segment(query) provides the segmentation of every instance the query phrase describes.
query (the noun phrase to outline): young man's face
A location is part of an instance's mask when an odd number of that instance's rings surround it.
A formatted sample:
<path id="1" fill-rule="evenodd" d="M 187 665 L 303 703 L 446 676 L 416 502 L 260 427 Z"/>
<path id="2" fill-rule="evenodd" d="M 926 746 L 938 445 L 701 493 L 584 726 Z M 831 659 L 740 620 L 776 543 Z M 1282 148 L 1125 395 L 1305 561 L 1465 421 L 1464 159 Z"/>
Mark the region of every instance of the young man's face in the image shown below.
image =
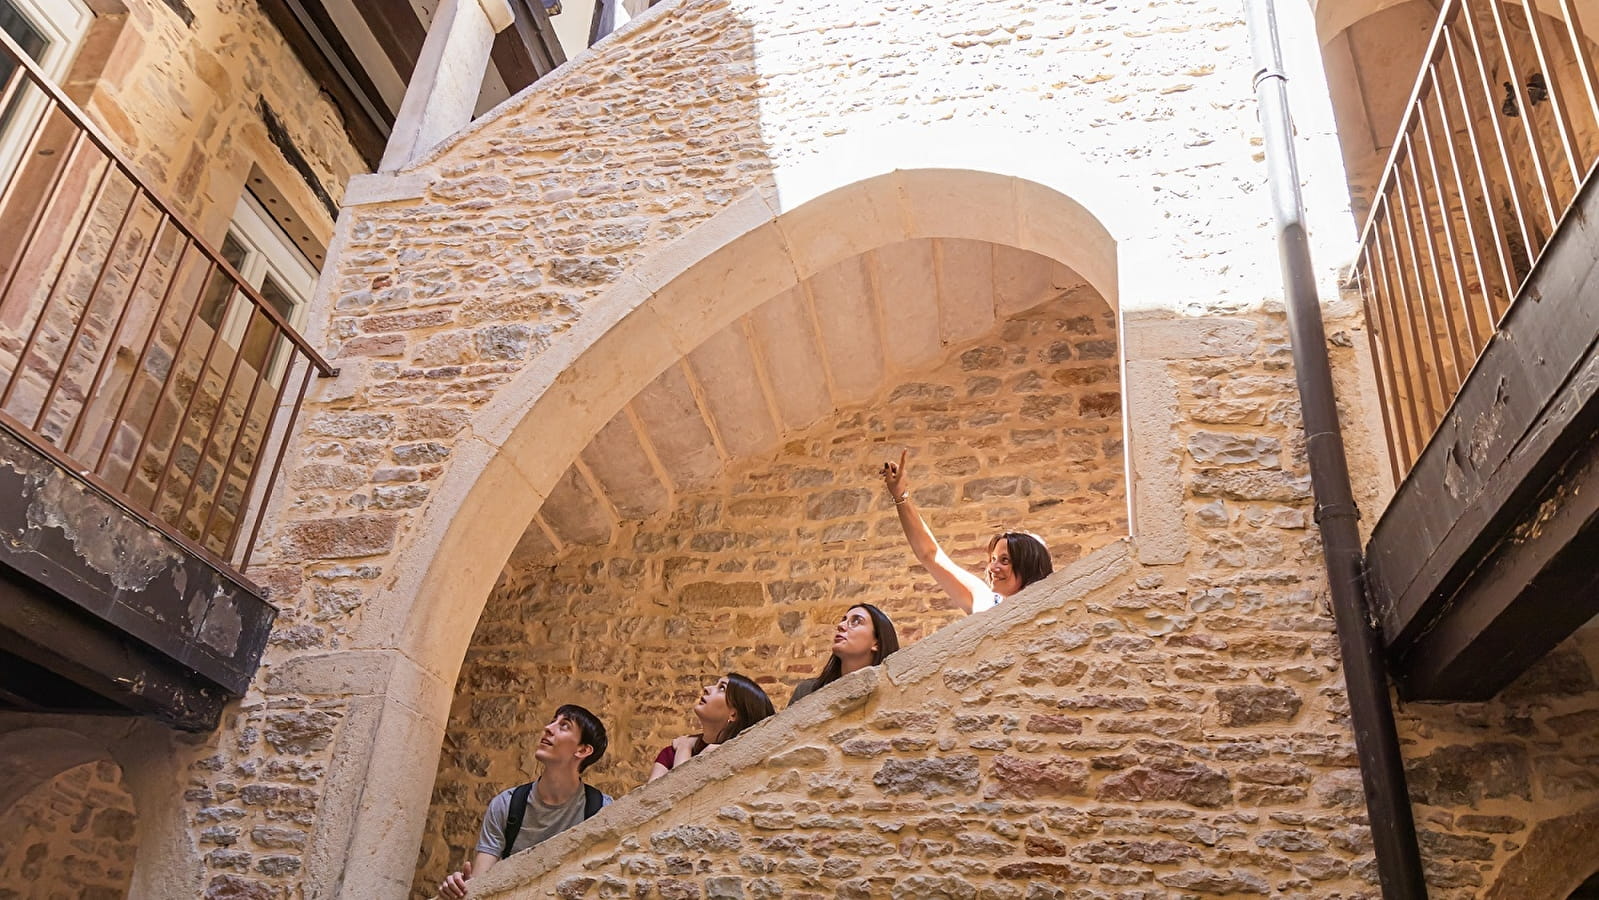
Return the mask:
<path id="1" fill-rule="evenodd" d="M 592 747 L 583 743 L 580 725 L 563 715 L 559 715 L 545 726 L 535 752 L 535 759 L 547 766 L 578 765 L 592 753 Z"/>

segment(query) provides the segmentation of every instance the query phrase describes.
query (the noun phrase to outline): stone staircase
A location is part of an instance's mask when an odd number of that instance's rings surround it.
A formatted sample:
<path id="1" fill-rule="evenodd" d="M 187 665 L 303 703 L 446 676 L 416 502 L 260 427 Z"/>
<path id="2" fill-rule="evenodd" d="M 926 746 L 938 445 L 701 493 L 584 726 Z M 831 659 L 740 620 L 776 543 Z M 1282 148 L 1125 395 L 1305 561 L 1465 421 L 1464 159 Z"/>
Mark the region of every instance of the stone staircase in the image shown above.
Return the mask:
<path id="1" fill-rule="evenodd" d="M 1289 628 L 1287 611 L 1304 612 L 1306 572 L 1264 573 L 1274 588 L 1259 592 L 1202 565 L 1151 567 L 1136 562 L 1130 539 L 1094 553 L 990 612 L 962 620 L 750 730 L 725 747 L 632 792 L 594 819 L 500 865 L 474 885 L 473 897 L 592 897 L 729 898 L 830 897 L 958 898 L 1145 897 L 1185 895 L 1375 896 L 1375 876 L 1351 737 L 1341 723 L 1341 686 L 1325 621 L 1313 613 Z M 1260 608 L 1259 618 L 1231 616 L 1241 599 Z"/>

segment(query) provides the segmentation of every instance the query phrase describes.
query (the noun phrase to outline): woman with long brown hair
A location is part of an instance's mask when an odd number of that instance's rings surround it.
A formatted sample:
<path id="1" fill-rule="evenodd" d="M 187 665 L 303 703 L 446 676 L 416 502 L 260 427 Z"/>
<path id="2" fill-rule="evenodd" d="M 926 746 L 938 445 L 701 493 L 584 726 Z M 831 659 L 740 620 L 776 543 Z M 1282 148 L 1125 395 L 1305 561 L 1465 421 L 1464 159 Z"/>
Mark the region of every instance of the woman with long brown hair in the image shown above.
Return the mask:
<path id="1" fill-rule="evenodd" d="M 729 741 L 745 729 L 774 714 L 774 708 L 766 693 L 755 683 L 739 673 L 728 673 L 716 682 L 705 687 L 692 712 L 702 727 L 698 734 L 684 736 L 675 740 L 657 755 L 649 780 L 653 781 L 694 756 Z"/>
<path id="2" fill-rule="evenodd" d="M 832 653 L 817 677 L 799 682 L 790 700 L 790 705 L 807 695 L 848 674 L 868 666 L 881 664 L 886 657 L 900 648 L 892 621 L 881 609 L 869 604 L 858 604 L 848 609 L 835 628 L 832 644 Z"/>

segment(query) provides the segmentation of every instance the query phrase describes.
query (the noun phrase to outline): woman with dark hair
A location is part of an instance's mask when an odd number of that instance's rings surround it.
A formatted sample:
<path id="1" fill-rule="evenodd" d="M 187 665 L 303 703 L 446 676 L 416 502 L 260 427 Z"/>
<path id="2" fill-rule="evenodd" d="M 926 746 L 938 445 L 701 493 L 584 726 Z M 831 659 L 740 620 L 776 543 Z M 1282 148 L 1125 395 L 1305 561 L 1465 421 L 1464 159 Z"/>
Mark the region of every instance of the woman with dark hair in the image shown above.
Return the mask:
<path id="1" fill-rule="evenodd" d="M 990 538 L 987 548 L 986 580 L 955 564 L 940 546 L 914 504 L 905 477 L 907 452 L 902 451 L 899 462 L 888 461 L 883 464 L 881 474 L 894 502 L 900 525 L 916 557 L 947 595 L 967 613 L 982 611 L 1013 595 L 1028 585 L 1045 577 L 1053 571 L 1050 553 L 1040 536 L 1027 532 L 1005 532 Z"/>
<path id="2" fill-rule="evenodd" d="M 738 673 L 728 673 L 715 683 L 705 687 L 693 711 L 701 726 L 700 734 L 679 737 L 657 755 L 649 780 L 653 781 L 694 756 L 728 741 L 745 729 L 774 714 L 773 704 L 763 690 L 751 680 Z"/>
<path id="3" fill-rule="evenodd" d="M 835 629 L 832 645 L 832 654 L 817 677 L 800 682 L 796 687 L 790 700 L 790 705 L 807 695 L 846 675 L 865 667 L 879 664 L 889 655 L 899 649 L 899 642 L 892 622 L 882 610 L 870 604 L 858 604 L 850 608 L 840 620 Z"/>

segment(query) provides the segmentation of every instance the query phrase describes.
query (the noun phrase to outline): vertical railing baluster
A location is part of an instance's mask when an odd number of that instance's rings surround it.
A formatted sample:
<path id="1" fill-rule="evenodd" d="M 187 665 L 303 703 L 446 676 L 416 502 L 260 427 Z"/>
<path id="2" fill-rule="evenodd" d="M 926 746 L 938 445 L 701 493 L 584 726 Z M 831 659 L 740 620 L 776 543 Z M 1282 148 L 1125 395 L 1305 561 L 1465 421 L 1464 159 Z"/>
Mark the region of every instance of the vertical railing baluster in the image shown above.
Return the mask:
<path id="1" fill-rule="evenodd" d="M 1463 127 L 1467 135 L 1469 155 L 1483 202 L 1483 211 L 1488 220 L 1488 230 L 1501 276 L 1503 304 L 1494 303 L 1496 294 L 1489 286 L 1485 271 L 1479 266 L 1479 275 L 1484 295 L 1484 306 L 1490 335 L 1496 327 L 1502 312 L 1519 287 L 1510 258 L 1506 230 L 1500 222 L 1492 189 L 1484 164 L 1476 127 L 1461 74 L 1457 48 L 1450 33 L 1446 30 L 1443 43 L 1456 93 L 1461 105 Z M 1457 174 L 1457 183 L 1465 206 L 1469 206 L 1469 196 L 1456 152 L 1453 128 L 1447 118 L 1447 103 L 1440 106 L 1453 165 Z M 1482 245 L 1478 242 L 1475 256 L 1480 259 Z"/>
<path id="2" fill-rule="evenodd" d="M 1437 245 L 1437 230 L 1433 226 L 1428 210 L 1427 198 L 1420 173 L 1419 150 L 1409 134 L 1404 138 L 1407 147 L 1406 160 L 1410 183 L 1415 196 L 1415 211 L 1420 221 L 1420 233 L 1425 239 L 1420 243 L 1425 248 L 1435 299 L 1423 305 L 1430 313 L 1436 307 L 1443 317 L 1449 355 L 1454 365 L 1448 370 L 1453 374 L 1443 395 L 1445 408 L 1463 379 L 1467 365 L 1459 344 L 1457 329 Z M 1440 350 L 1440 363 L 1444 361 Z M 1413 253 L 1415 243 L 1413 234 Z"/>
<path id="3" fill-rule="evenodd" d="M 1465 25 L 1471 52 L 1491 128 L 1506 179 L 1506 189 L 1510 195 L 1517 226 L 1524 247 L 1529 255 L 1535 244 L 1532 233 L 1528 229 L 1529 216 L 1526 199 L 1519 188 L 1519 179 L 1510 155 L 1510 149 L 1497 116 L 1498 106 L 1495 89 L 1486 67 L 1482 37 L 1469 4 L 1463 4 L 1460 19 Z M 1510 300 L 1514 298 L 1526 273 L 1513 265 L 1515 283 Z"/>
<path id="4" fill-rule="evenodd" d="M 9 175 L 4 190 L 0 192 L 0 211 L 6 210 L 13 198 L 15 191 L 22 182 L 22 174 L 28 162 L 38 151 L 38 143 L 46 132 L 50 117 L 48 112 L 40 116 L 20 156 L 16 166 Z M 57 190 L 65 172 L 76 162 L 76 155 L 85 141 L 83 131 L 75 132 L 67 153 L 63 155 L 61 164 L 55 169 L 50 183 L 40 195 L 44 200 L 35 212 L 26 229 L 21 232 L 32 237 L 45 212 L 46 208 L 57 196 Z M 0 299 L 9 289 L 12 275 L 0 290 Z M 19 260 L 26 257 L 26 247 L 17 255 Z"/>
<path id="5" fill-rule="evenodd" d="M 210 510 L 201 528 L 199 541 L 204 545 L 208 538 L 214 520 L 218 511 L 224 503 L 227 479 L 244 439 L 247 424 L 254 409 L 261 385 L 267 381 L 267 365 L 263 363 L 261 369 L 257 371 L 249 396 L 244 406 L 228 457 L 219 474 L 216 490 L 211 499 Z M 244 513 L 249 500 L 247 488 L 238 513 L 235 517 L 235 524 Z M 281 383 L 286 384 L 288 380 L 285 376 Z M 274 327 L 274 341 L 277 331 Z M 241 351 L 239 357 L 244 357 Z M 290 359 L 292 365 L 293 355 Z"/>
<path id="6" fill-rule="evenodd" d="M 1415 263 L 1404 258 L 1399 234 L 1406 224 L 1402 207 L 1402 198 L 1396 189 L 1394 205 L 1390 207 L 1389 228 L 1387 235 L 1389 258 L 1392 262 L 1396 304 L 1400 310 L 1400 324 L 1408 332 L 1409 344 L 1414 353 L 1413 383 L 1422 405 L 1424 415 L 1418 419 L 1417 445 L 1424 445 L 1427 433 L 1436 422 L 1438 410 L 1434 394 L 1435 365 L 1428 360 L 1416 303 L 1412 300 L 1410 284 L 1406 274 L 1414 274 Z"/>
<path id="7" fill-rule="evenodd" d="M 61 359 L 42 400 L 32 428 L 42 434 L 41 427 L 47 416 L 56 394 L 74 356 L 84 328 L 90 319 L 90 311 L 109 271 L 133 214 L 138 206 L 140 193 L 136 187 L 113 235 L 92 285 L 85 295 L 82 310 L 67 342 L 63 345 Z M 88 215 L 79 230 L 86 230 Z M 85 391 L 85 406 L 89 399 Z M 66 447 L 63 442 L 61 446 L 64 451 Z"/>
<path id="8" fill-rule="evenodd" d="M 68 244 L 68 250 L 52 280 L 27 338 L 17 357 L 17 363 L 4 391 L 0 393 L 0 409 L 8 406 L 17 385 L 25 373 L 28 359 L 48 316 L 53 300 L 58 294 L 60 283 L 71 264 L 72 258 L 84 231 L 83 227 L 97 204 L 113 166 L 109 160 L 96 183 L 90 206 L 85 210 L 83 219 L 79 224 L 77 232 Z M 0 305 L 4 304 L 5 295 L 0 291 Z"/>
<path id="9" fill-rule="evenodd" d="M 1576 187 L 1580 185 L 1584 174 L 1579 161 L 1580 156 L 1574 131 L 1567 112 L 1562 82 L 1546 48 L 1548 41 L 1534 0 L 1520 0 L 1529 25 L 1529 31 L 1534 53 L 1544 82 L 1551 113 L 1555 122 L 1557 135 L 1572 179 L 1573 193 L 1561 203 L 1556 222 L 1574 197 Z M 1532 105 L 1529 100 L 1529 119 Z"/>
<path id="10" fill-rule="evenodd" d="M 237 541 L 244 525 L 244 520 L 249 510 L 257 479 L 263 468 L 260 463 L 261 454 L 270 442 L 272 428 L 277 416 L 277 411 L 281 408 L 293 368 L 300 356 L 296 348 L 291 348 L 279 385 L 262 432 L 261 442 L 254 450 L 255 462 L 252 466 L 242 494 L 238 511 L 228 533 L 228 539 L 222 557 L 230 562 L 237 548 Z M 263 512 L 270 492 L 262 498 L 262 508 L 257 511 L 257 518 Z M 307 384 L 312 366 L 308 362 Z"/>
<path id="11" fill-rule="evenodd" d="M 203 390 L 217 347 L 224 342 L 224 329 L 235 299 L 239 295 L 236 289 L 230 289 L 220 313 L 205 354 L 195 378 L 191 392 L 177 421 L 175 434 L 154 493 L 151 509 L 161 517 L 161 498 L 172 468 L 178 457 L 188 426 L 194 403 Z M 191 314 L 191 322 L 200 317 L 199 299 Z M 191 483 L 199 474 L 199 462 L 197 457 L 195 472 L 190 475 Z M 174 384 L 180 379 L 174 374 L 171 378 Z M 176 527 L 178 523 L 173 520 L 167 520 Z M 174 357 L 174 368 L 180 360 Z"/>
<path id="12" fill-rule="evenodd" d="M 216 406 L 206 433 L 199 445 L 195 474 L 191 477 L 173 524 L 181 528 L 181 523 L 197 486 L 206 456 L 227 405 L 227 400 L 231 393 L 234 380 L 245 357 L 242 347 L 245 341 L 241 339 L 240 347 L 234 348 L 234 358 L 227 377 L 220 389 Z M 243 334 L 248 335 L 258 311 L 251 305 L 244 326 Z M 204 532 L 197 539 L 204 545 Z M 219 472 L 218 481 L 220 486 L 222 476 Z"/>
<path id="13" fill-rule="evenodd" d="M 295 403 L 283 430 L 273 467 L 267 482 L 268 486 L 276 484 L 281 465 L 292 436 L 293 428 L 303 403 L 313 367 L 309 364 L 297 393 Z M 261 506 L 256 512 L 250 534 L 239 569 L 247 571 L 266 507 L 270 500 L 270 486 L 267 494 L 263 496 Z M 292 370 L 292 366 L 284 374 L 285 384 Z M 228 558 L 231 558 L 232 549 L 230 545 Z"/>
<path id="14" fill-rule="evenodd" d="M 1464 248 L 1469 247 L 1478 279 L 1479 290 L 1486 287 L 1477 244 L 1474 223 L 1467 196 L 1460 187 L 1459 172 L 1455 165 L 1452 141 L 1446 141 L 1449 145 L 1446 165 L 1452 175 L 1460 210 L 1460 223 L 1465 229 L 1465 242 L 1457 241 L 1445 180 L 1440 173 L 1440 156 L 1429 117 L 1425 109 L 1419 119 L 1422 141 L 1426 150 L 1433 189 L 1439 199 L 1440 217 L 1444 223 L 1444 236 L 1458 290 L 1456 300 L 1465 322 L 1473 360 L 1486 340 L 1486 336 L 1491 326 L 1479 327 L 1478 318 L 1473 315 L 1465 265 L 1462 256 Z M 1444 109 L 1446 102 L 1435 64 L 1428 67 L 1435 86 L 1436 110 L 1442 123 L 1447 127 L 1447 119 Z"/>
<path id="15" fill-rule="evenodd" d="M 1385 382 L 1392 376 L 1393 363 L 1380 348 L 1381 341 L 1379 335 L 1383 328 L 1380 311 L 1375 300 L 1375 287 L 1371 277 L 1371 255 L 1368 247 L 1362 250 L 1362 258 L 1355 271 L 1358 289 L 1362 297 L 1363 310 L 1367 320 L 1367 335 L 1374 373 L 1374 380 L 1378 393 L 1378 404 L 1384 427 L 1384 435 L 1394 482 L 1398 483 L 1401 476 L 1399 454 L 1396 445 L 1396 427 L 1393 420 L 1397 413 L 1397 409 L 1391 409 Z"/>
<path id="16" fill-rule="evenodd" d="M 1388 300 L 1388 312 L 1393 324 L 1390 330 L 1392 345 L 1400 360 L 1395 372 L 1403 381 L 1403 396 L 1410 415 L 1406 443 L 1410 449 L 1405 462 L 1407 469 L 1413 461 L 1425 439 L 1424 420 L 1418 405 L 1418 393 L 1422 403 L 1426 402 L 1427 390 L 1421 369 L 1419 337 L 1401 312 L 1399 292 L 1396 287 L 1400 280 L 1398 273 L 1391 270 L 1397 263 L 1397 246 L 1394 234 L 1392 205 L 1384 195 L 1380 211 L 1383 216 L 1374 234 L 1379 242 L 1386 240 L 1387 248 L 1379 246 L 1376 253 L 1383 296 Z M 1417 340 L 1417 358 L 1413 367 L 1406 343 L 1407 329 Z M 1401 393 L 1400 386 L 1396 380 L 1395 390 L 1397 396 Z"/>
<path id="17" fill-rule="evenodd" d="M 130 311 L 134 308 L 134 298 L 150 262 L 155 253 L 169 220 L 160 217 L 139 266 L 132 279 L 128 296 L 124 298 L 115 324 L 106 341 L 106 346 L 94 376 L 89 385 L 90 397 L 86 399 L 63 446 L 64 451 L 73 456 L 82 428 L 88 420 L 92 396 L 97 392 L 109 365 L 114 358 L 123 327 Z M 138 187 L 135 197 L 142 199 L 145 195 L 143 189 Z"/>
<path id="18" fill-rule="evenodd" d="M 151 412 L 141 432 L 141 439 L 130 464 L 130 470 L 121 488 L 126 494 L 149 442 L 154 424 L 166 395 L 167 388 L 175 384 L 177 380 L 174 374 L 183 357 L 195 322 L 200 319 L 199 306 L 203 301 L 205 289 L 217 269 L 216 260 L 206 259 L 206 273 L 200 282 L 200 287 L 177 345 L 169 361 L 167 373 L 162 380 L 153 403 Z M 147 507 L 159 516 L 158 503 L 159 490 L 157 490 Z M 174 439 L 174 450 L 180 437 L 183 423 L 180 417 L 177 426 L 179 430 Z"/>
<path id="19" fill-rule="evenodd" d="M 1559 201 L 1551 172 L 1535 127 L 1530 106 L 1523 97 L 1522 88 L 1527 79 L 1517 57 L 1501 3 L 1496 0 L 1488 0 L 1483 4 L 1488 7 L 1515 102 L 1519 104 L 1522 132 L 1528 144 L 1528 152 L 1533 165 L 1533 172 L 1543 200 L 1542 208 L 1547 218 L 1547 228 L 1542 234 L 1550 234 L 1559 218 Z M 1542 244 L 1541 240 L 1535 243 L 1529 243 L 1527 249 L 1529 263 L 1536 259 Z"/>
<path id="20" fill-rule="evenodd" d="M 1437 389 L 1435 394 L 1430 388 L 1427 395 L 1429 416 L 1426 431 L 1436 427 L 1443 411 L 1449 404 L 1451 391 L 1444 374 L 1445 364 L 1422 273 L 1422 265 L 1416 237 L 1416 225 L 1412 218 L 1413 212 L 1402 178 L 1395 178 L 1396 229 L 1403 229 L 1404 240 L 1395 255 L 1396 264 L 1411 274 L 1411 280 L 1400 279 L 1401 291 L 1413 326 L 1418 328 L 1416 340 L 1423 369 L 1431 368 L 1430 386 Z M 1430 357 L 1421 343 L 1419 327 L 1425 325 L 1426 343 L 1431 349 Z M 1416 292 L 1413 302 L 1410 292 L 1412 286 Z M 1404 252 L 1407 248 L 1409 252 L 1407 260 Z"/>
<path id="21" fill-rule="evenodd" d="M 107 457 L 115 441 L 117 430 L 120 426 L 129 401 L 135 392 L 135 388 L 153 347 L 170 301 L 180 281 L 179 275 L 189 251 L 196 246 L 187 236 L 178 249 L 175 262 L 172 268 L 172 276 L 168 282 L 152 319 L 151 326 L 135 363 L 131 371 L 129 384 L 110 422 L 107 440 L 101 449 L 93 470 L 104 477 L 108 474 L 105 467 Z M 137 453 L 135 459 L 130 461 L 130 466 L 136 461 Z M 127 486 L 126 481 L 123 486 L 124 492 Z"/>
<path id="22" fill-rule="evenodd" d="M 1573 55 L 1589 101 L 1589 110 L 1594 120 L 1596 129 L 1599 129 L 1599 76 L 1595 72 L 1593 60 L 1586 48 L 1588 41 L 1582 30 L 1576 6 L 1569 0 L 1558 0 L 1573 51 Z M 1593 160 L 1585 158 L 1585 170 L 1592 167 Z"/>

